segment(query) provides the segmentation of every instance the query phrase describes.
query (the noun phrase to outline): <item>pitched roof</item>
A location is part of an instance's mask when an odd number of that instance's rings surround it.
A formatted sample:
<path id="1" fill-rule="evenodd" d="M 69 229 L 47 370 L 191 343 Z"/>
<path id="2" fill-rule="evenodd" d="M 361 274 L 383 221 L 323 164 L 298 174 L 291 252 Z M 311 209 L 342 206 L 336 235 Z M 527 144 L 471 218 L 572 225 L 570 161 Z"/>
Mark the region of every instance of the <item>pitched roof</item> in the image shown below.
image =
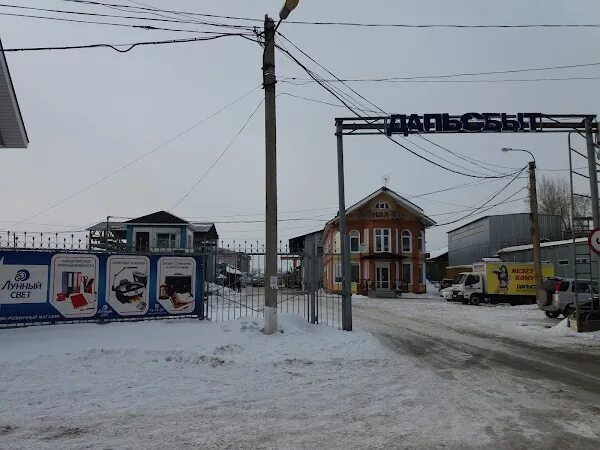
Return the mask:
<path id="1" fill-rule="evenodd" d="M 9 148 L 27 148 L 29 141 L 19 106 L 1 42 L 0 43 L 0 97 L 3 101 L 0 101 L 0 147 Z"/>
<path id="2" fill-rule="evenodd" d="M 110 231 L 126 231 L 126 226 L 125 222 L 108 221 Z M 86 231 L 105 231 L 108 222 L 104 221 L 87 228 Z"/>
<path id="3" fill-rule="evenodd" d="M 380 194 L 385 193 L 391 197 L 402 206 L 416 216 L 424 223 L 426 227 L 432 226 L 436 224 L 434 220 L 425 215 L 423 209 L 418 206 L 407 199 L 401 196 L 392 190 L 386 187 L 382 187 L 368 196 L 346 209 L 346 215 L 360 208 Z M 330 220 L 327 224 L 337 222 L 338 218 L 337 215 L 334 219 Z"/>
<path id="4" fill-rule="evenodd" d="M 165 211 L 159 211 L 154 213 L 143 216 L 128 221 L 125 223 L 132 224 L 189 224 L 189 222 L 170 213 Z"/>

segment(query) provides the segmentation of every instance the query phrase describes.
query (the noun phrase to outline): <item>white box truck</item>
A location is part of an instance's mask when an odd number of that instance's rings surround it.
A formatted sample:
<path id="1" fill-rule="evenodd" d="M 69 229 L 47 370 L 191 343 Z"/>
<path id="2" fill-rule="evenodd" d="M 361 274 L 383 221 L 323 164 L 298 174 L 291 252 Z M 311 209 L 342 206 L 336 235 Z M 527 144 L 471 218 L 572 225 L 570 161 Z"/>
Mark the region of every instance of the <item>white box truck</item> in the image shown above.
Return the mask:
<path id="1" fill-rule="evenodd" d="M 533 263 L 491 262 L 482 262 L 473 264 L 473 271 L 459 274 L 452 287 L 452 301 L 460 301 L 464 304 L 471 304 L 478 305 L 483 302 L 496 303 L 525 304 L 536 303 L 536 290 Z M 554 266 L 545 262 L 542 266 L 542 278 L 554 276 Z"/>

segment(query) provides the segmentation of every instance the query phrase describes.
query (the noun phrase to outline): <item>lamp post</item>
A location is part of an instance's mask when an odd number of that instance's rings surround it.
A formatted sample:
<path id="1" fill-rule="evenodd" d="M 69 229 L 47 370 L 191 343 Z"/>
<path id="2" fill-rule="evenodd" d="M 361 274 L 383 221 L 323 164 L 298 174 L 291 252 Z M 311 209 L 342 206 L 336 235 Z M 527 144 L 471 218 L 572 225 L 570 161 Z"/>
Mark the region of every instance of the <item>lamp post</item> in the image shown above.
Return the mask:
<path id="1" fill-rule="evenodd" d="M 265 250 L 265 305 L 264 314 L 265 318 L 264 333 L 269 335 L 274 333 L 277 329 L 277 291 L 278 284 L 277 271 L 277 263 L 278 259 L 277 248 L 277 170 L 276 143 L 276 100 L 275 43 L 275 34 L 278 27 L 298 5 L 299 0 L 286 0 L 279 14 L 280 19 L 276 27 L 273 19 L 265 15 L 264 28 L 263 79 L 263 86 L 265 94 L 265 145 L 266 167 L 266 210 L 265 225 L 266 229 Z"/>
<path id="2" fill-rule="evenodd" d="M 502 148 L 502 152 L 509 152 L 513 151 L 526 153 L 530 155 L 532 159 L 528 164 L 529 170 L 529 194 L 530 212 L 531 234 L 533 253 L 534 272 L 536 289 L 536 300 L 539 307 L 546 306 L 547 299 L 542 287 L 542 278 L 541 255 L 539 222 L 536 179 L 536 164 L 535 157 L 532 152 L 524 149 L 510 148 Z"/>

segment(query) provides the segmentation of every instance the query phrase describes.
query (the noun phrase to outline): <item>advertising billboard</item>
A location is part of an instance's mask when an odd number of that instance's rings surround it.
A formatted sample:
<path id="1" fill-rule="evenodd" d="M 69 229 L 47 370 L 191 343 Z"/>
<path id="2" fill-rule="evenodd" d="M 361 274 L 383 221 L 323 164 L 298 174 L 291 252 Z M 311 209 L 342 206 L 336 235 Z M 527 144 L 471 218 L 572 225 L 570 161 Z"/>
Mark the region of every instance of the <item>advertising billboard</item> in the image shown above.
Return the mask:
<path id="1" fill-rule="evenodd" d="M 485 264 L 486 270 L 487 290 L 488 294 L 505 295 L 523 295 L 536 296 L 535 277 L 533 264 L 529 263 L 490 262 Z M 552 264 L 542 264 L 542 278 L 554 276 L 554 268 Z"/>
<path id="2" fill-rule="evenodd" d="M 202 258 L 197 256 L 142 255 L 50 251 L 0 250 L 0 324 L 85 320 L 131 318 L 190 315 L 203 316 L 202 293 Z"/>

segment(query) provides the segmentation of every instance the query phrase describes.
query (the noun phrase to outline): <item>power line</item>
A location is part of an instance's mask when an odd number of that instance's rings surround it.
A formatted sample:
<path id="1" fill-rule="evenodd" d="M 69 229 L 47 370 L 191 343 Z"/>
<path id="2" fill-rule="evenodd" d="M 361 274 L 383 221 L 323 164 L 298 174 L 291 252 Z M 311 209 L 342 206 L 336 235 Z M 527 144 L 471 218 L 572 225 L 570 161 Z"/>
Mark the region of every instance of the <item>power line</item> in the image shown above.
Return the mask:
<path id="1" fill-rule="evenodd" d="M 461 175 L 474 178 L 504 178 L 513 174 L 489 176 L 485 175 L 476 175 L 472 173 L 467 173 L 447 167 L 427 158 L 395 140 L 390 136 L 385 135 L 388 139 L 405 149 L 414 155 L 443 169 Z M 364 118 L 332 91 L 331 86 L 326 85 L 326 81 L 321 80 L 287 50 L 281 46 L 276 46 L 301 67 L 314 80 L 320 85 L 327 90 L 346 106 L 351 111 L 360 118 Z M 297 46 L 281 33 L 277 33 L 304 55 L 339 81 L 350 90 L 368 103 L 386 114 L 385 111 L 361 95 L 341 80 L 334 74 Z M 426 150 L 409 140 L 407 141 L 427 152 Z M 455 163 L 450 163 L 465 170 L 469 170 Z M 448 163 L 449 161 L 439 156 L 437 157 Z M 446 150 L 456 156 L 457 154 L 447 149 Z M 461 159 L 466 160 L 458 156 Z"/>
<path id="2" fill-rule="evenodd" d="M 291 20 L 285 22 L 290 24 L 303 25 L 340 26 L 354 27 L 385 28 L 459 28 L 467 29 L 490 28 L 508 29 L 513 28 L 599 28 L 600 24 L 550 24 L 546 23 L 536 24 L 475 24 L 471 25 L 467 24 L 393 24 L 371 23 L 351 22 L 333 21 L 329 22 L 323 21 L 295 21 Z M 161 9 L 152 7 L 138 7 L 100 2 L 81 0 L 63 0 L 63 1 L 76 3 L 116 7 L 181 14 L 196 16 L 255 22 L 262 22 L 262 19 L 256 18 L 200 13 Z"/>
<path id="3" fill-rule="evenodd" d="M 527 167 L 523 167 L 508 183 L 495 193 L 488 199 L 476 209 L 470 213 L 458 219 L 454 220 L 442 224 L 438 224 L 435 226 L 443 226 L 453 224 L 459 222 L 468 218 L 474 215 L 478 212 L 485 212 L 481 210 L 497 197 L 505 190 L 515 181 L 516 181 L 521 174 Z M 519 192 L 526 188 L 522 188 L 514 194 L 515 195 Z M 490 207 L 484 211 L 486 211 L 493 208 Z"/>
<path id="4" fill-rule="evenodd" d="M 526 82 L 542 82 L 565 81 L 577 81 L 598 80 L 600 77 L 592 76 L 573 76 L 571 77 L 554 77 L 540 78 L 518 79 L 496 79 L 488 80 L 482 79 L 460 80 L 384 80 L 362 79 L 343 80 L 346 82 L 363 82 L 402 83 L 439 83 L 461 84 L 468 83 L 482 83 L 486 84 L 499 83 Z M 283 79 L 280 81 L 301 86 L 315 82 L 311 80 L 306 80 L 296 83 L 288 81 L 291 78 Z"/>
<path id="5" fill-rule="evenodd" d="M 463 72 L 448 74 L 422 75 L 416 76 L 365 78 L 354 78 L 325 80 L 329 82 L 363 82 L 361 81 L 378 82 L 400 80 L 418 80 L 450 78 L 468 76 L 492 75 L 501 74 L 518 73 L 539 71 L 556 70 L 578 68 L 600 66 L 600 61 L 596 62 L 565 65 L 558 65 L 538 67 L 523 68 L 474 72 Z M 314 82 L 309 79 L 289 77 L 287 79 Z"/>
<path id="6" fill-rule="evenodd" d="M 145 153 L 117 169 L 110 172 L 89 185 L 77 191 L 73 194 L 59 201 L 24 219 L 13 223 L 12 226 L 18 225 L 41 215 L 55 208 L 68 201 L 89 190 L 122 171 L 151 155 L 175 140 L 191 131 L 229 108 L 249 95 L 258 90 L 261 86 L 257 86 L 251 90 L 236 99 L 232 102 L 201 120 L 195 124 L 155 147 L 151 150 Z"/>
<path id="7" fill-rule="evenodd" d="M 181 32 L 186 32 L 198 34 L 200 31 L 185 29 L 174 29 L 161 27 L 157 27 L 150 25 L 143 25 L 127 24 L 111 22 L 88 21 L 77 19 L 73 19 L 54 17 L 48 16 L 30 15 L 11 13 L 0 12 L 0 16 L 5 16 L 40 19 L 67 22 L 89 24 L 103 25 L 149 30 L 151 30 Z"/>
<path id="8" fill-rule="evenodd" d="M 39 51 L 64 50 L 99 48 L 109 48 L 120 53 L 124 53 L 128 52 L 134 48 L 139 46 L 172 44 L 202 41 L 208 41 L 231 36 L 239 36 L 246 37 L 238 33 L 224 33 L 212 36 L 197 38 L 178 39 L 158 41 L 145 41 L 132 43 L 118 44 L 110 44 L 106 43 L 68 46 L 42 47 L 16 48 L 2 50 L 5 52 L 16 52 Z M 120 49 L 117 47 L 128 47 L 125 49 Z"/>
<path id="9" fill-rule="evenodd" d="M 512 29 L 516 28 L 520 29 L 531 28 L 600 28 L 600 24 L 509 24 L 418 24 L 396 23 L 395 24 L 375 23 L 346 22 L 302 21 L 286 21 L 286 23 L 301 25 L 315 25 L 334 26 L 355 27 L 378 28 L 435 28 L 458 29 Z"/>
<path id="10" fill-rule="evenodd" d="M 225 154 L 231 147 L 244 130 L 252 118 L 257 112 L 264 101 L 263 98 L 256 107 L 240 129 L 229 143 L 213 163 L 202 175 L 190 189 L 180 198 L 176 202 L 168 211 L 171 211 L 181 204 L 205 178 L 210 172 L 219 162 Z"/>
<path id="11" fill-rule="evenodd" d="M 51 9 L 5 4 L 0 3 L 0 7 L 20 9 L 23 10 L 48 12 L 60 14 L 66 14 L 82 16 L 113 18 L 139 20 L 163 22 L 193 24 L 229 28 L 239 28 L 249 30 L 253 28 L 239 25 L 234 25 L 196 20 L 192 21 L 186 21 L 178 19 L 176 20 L 169 18 L 161 19 L 138 16 L 129 16 L 110 14 L 93 13 L 89 12 L 75 11 Z"/>

